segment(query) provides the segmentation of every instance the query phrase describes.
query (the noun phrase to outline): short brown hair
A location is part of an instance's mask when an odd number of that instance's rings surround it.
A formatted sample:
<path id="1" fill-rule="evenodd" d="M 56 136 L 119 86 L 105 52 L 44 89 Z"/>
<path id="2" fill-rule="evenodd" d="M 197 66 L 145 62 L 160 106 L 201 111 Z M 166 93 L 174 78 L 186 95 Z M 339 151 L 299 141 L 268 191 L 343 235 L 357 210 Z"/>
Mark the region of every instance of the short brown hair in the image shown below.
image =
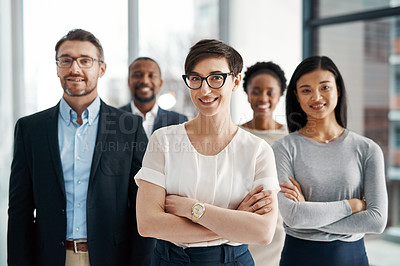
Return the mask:
<path id="1" fill-rule="evenodd" d="M 91 33 L 85 30 L 81 29 L 74 29 L 69 31 L 67 35 L 63 36 L 57 43 L 55 47 L 56 55 L 56 60 L 57 58 L 58 51 L 61 45 L 66 41 L 72 41 L 76 40 L 81 41 L 87 41 L 92 43 L 98 50 L 98 55 L 100 60 L 104 61 L 104 52 L 101 44 L 99 40 Z"/>
<path id="2" fill-rule="evenodd" d="M 211 39 L 205 39 L 201 40 L 191 47 L 189 53 L 186 58 L 185 63 L 185 74 L 190 74 L 196 64 L 201 60 L 207 58 L 224 58 L 228 61 L 228 65 L 231 72 L 233 72 L 235 76 L 239 74 L 242 70 L 243 66 L 243 60 L 241 56 L 235 49 L 223 42 L 219 40 Z"/>

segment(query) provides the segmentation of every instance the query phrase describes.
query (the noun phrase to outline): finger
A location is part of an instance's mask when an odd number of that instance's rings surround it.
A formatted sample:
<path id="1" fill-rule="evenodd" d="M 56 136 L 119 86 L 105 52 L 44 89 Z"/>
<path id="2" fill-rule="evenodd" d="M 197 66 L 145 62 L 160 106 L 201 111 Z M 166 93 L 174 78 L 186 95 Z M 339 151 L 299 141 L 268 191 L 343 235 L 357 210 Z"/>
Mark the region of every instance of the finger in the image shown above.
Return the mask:
<path id="1" fill-rule="evenodd" d="M 280 192 L 285 193 L 290 193 L 292 191 L 296 191 L 294 189 L 288 188 L 281 188 Z"/>
<path id="2" fill-rule="evenodd" d="M 251 197 L 258 193 L 259 193 L 264 189 L 263 185 L 259 185 L 261 186 L 258 186 L 247 194 L 244 200 L 244 201 L 248 201 Z"/>
<path id="3" fill-rule="evenodd" d="M 250 196 L 252 196 L 262 191 L 263 191 L 264 187 L 263 185 L 260 185 L 258 186 L 249 193 Z"/>
<path id="4" fill-rule="evenodd" d="M 286 193 L 284 194 L 285 196 L 286 197 L 296 202 L 297 202 L 297 196 L 291 195 L 293 194 Z"/>
<path id="5" fill-rule="evenodd" d="M 268 198 L 265 200 L 261 200 L 252 205 L 252 206 L 254 210 L 258 210 L 266 207 L 272 203 L 272 200 Z"/>
<path id="6" fill-rule="evenodd" d="M 289 183 L 283 182 L 279 184 L 281 185 L 279 186 L 289 188 L 291 189 L 294 189 L 296 187 L 294 185 Z"/>
<path id="7" fill-rule="evenodd" d="M 272 208 L 270 207 L 266 207 L 261 209 L 260 209 L 255 212 L 256 213 L 260 215 L 261 215 L 271 212 Z"/>
<path id="8" fill-rule="evenodd" d="M 293 197 L 297 199 L 297 197 L 299 194 L 296 190 L 284 188 L 282 188 L 280 192 L 285 194 L 289 194 L 293 196 Z"/>
<path id="9" fill-rule="evenodd" d="M 300 184 L 294 179 L 295 178 L 290 177 L 289 176 L 290 181 L 299 189 L 300 192 L 301 190 Z"/>
<path id="10" fill-rule="evenodd" d="M 295 195 L 297 198 L 297 195 L 302 195 L 301 190 L 301 188 L 296 186 L 297 185 L 285 183 L 281 183 L 281 184 L 285 184 L 285 187 L 294 191 L 297 194 Z M 293 179 L 290 177 L 289 177 L 289 178 Z M 297 181 L 296 183 L 298 184 Z"/>
<path id="11" fill-rule="evenodd" d="M 269 191 L 262 191 L 258 193 L 257 193 L 250 198 L 249 200 L 249 204 L 252 205 L 257 202 L 264 199 L 265 198 L 269 197 L 271 194 L 271 192 Z"/>
<path id="12" fill-rule="evenodd" d="M 298 185 L 300 184 L 292 177 L 289 177 L 289 179 L 293 184 L 297 186 Z"/>

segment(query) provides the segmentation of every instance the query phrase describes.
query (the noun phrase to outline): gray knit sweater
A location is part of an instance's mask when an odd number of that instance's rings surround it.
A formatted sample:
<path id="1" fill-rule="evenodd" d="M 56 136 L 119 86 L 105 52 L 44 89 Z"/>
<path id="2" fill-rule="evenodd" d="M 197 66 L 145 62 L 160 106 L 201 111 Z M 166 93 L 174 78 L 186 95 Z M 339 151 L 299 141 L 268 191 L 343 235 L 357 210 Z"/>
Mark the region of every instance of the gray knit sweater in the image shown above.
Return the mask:
<path id="1" fill-rule="evenodd" d="M 342 136 L 336 140 L 327 144 L 319 143 L 296 132 L 290 134 L 282 139 L 274 142 L 272 146 L 275 153 L 279 182 L 290 182 L 288 178 L 290 176 L 296 179 L 301 186 L 306 202 L 295 202 L 285 197 L 282 193 L 278 193 L 279 208 L 284 221 L 284 226 L 287 234 L 302 239 L 320 241 L 331 241 L 335 240 L 350 241 L 356 241 L 363 237 L 365 233 L 380 233 L 385 229 L 387 218 L 387 195 L 385 177 L 383 153 L 379 146 L 371 140 L 346 129 Z M 353 198 L 366 199 L 366 210 L 355 214 L 351 214 L 351 208 L 347 200 Z"/>

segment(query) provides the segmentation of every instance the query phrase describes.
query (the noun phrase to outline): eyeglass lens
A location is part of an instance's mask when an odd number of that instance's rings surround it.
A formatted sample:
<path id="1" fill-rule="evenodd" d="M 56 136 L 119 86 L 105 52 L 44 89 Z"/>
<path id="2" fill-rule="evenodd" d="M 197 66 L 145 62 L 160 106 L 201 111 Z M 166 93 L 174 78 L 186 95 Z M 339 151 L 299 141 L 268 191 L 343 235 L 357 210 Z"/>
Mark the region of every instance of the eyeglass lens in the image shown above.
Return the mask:
<path id="1" fill-rule="evenodd" d="M 218 74 L 214 74 L 204 78 L 203 78 L 197 75 L 189 75 L 186 77 L 186 81 L 189 87 L 193 89 L 197 89 L 201 87 L 202 85 L 203 79 L 206 79 L 208 86 L 216 89 L 222 87 L 224 83 L 226 76 Z"/>
<path id="2" fill-rule="evenodd" d="M 93 58 L 89 57 L 80 57 L 76 58 L 70 57 L 60 57 L 57 62 L 59 67 L 62 68 L 68 68 L 72 66 L 73 62 L 74 61 L 76 60 L 78 64 L 79 67 L 84 68 L 91 68 L 93 64 L 94 60 Z"/>

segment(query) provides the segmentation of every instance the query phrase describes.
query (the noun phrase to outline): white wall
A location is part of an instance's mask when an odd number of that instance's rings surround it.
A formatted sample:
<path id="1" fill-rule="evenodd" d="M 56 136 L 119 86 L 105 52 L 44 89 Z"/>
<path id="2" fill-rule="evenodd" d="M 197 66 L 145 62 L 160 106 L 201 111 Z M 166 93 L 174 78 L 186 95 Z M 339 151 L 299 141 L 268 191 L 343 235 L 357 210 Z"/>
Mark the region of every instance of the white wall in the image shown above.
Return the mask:
<path id="1" fill-rule="evenodd" d="M 281 66 L 288 81 L 297 65 L 301 62 L 302 56 L 302 1 L 296 0 L 281 0 L 277 1 L 254 0 L 250 1 L 232 0 L 230 3 L 230 39 L 229 43 L 241 54 L 244 60 L 244 66 L 243 73 L 251 65 L 259 61 L 272 61 Z M 232 105 L 232 116 L 235 123 L 242 124 L 252 118 L 252 111 L 247 101 L 247 96 L 241 88 L 233 94 Z M 278 122 L 285 123 L 283 97 L 274 114 L 275 118 Z"/>

